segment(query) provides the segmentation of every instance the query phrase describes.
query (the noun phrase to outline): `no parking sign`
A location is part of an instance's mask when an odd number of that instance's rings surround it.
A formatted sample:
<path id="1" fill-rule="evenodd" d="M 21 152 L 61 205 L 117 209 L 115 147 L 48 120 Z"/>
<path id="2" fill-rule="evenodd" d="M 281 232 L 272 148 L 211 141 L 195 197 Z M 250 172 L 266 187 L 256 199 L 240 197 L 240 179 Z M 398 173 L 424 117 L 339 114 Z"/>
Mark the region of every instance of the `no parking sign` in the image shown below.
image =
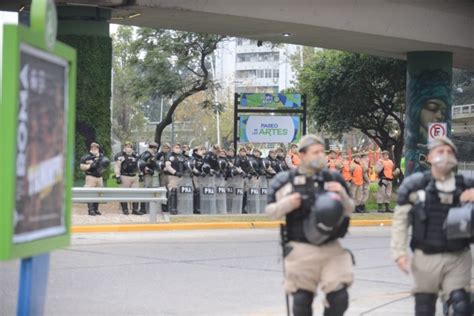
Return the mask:
<path id="1" fill-rule="evenodd" d="M 435 139 L 443 136 L 447 136 L 447 123 L 445 122 L 434 122 L 436 123 L 431 123 L 429 124 L 428 133 L 428 141 L 429 143 L 433 141 Z"/>

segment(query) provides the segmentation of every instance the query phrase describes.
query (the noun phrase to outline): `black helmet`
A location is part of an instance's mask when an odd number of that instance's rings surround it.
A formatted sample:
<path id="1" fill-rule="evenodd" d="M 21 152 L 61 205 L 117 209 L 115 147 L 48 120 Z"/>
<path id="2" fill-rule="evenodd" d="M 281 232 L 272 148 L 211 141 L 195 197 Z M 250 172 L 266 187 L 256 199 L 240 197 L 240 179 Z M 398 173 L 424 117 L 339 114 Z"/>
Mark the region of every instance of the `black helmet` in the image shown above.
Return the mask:
<path id="1" fill-rule="evenodd" d="M 318 196 L 308 216 L 304 222 L 304 233 L 307 239 L 313 244 L 320 245 L 326 241 L 330 236 L 340 225 L 344 217 L 344 209 L 339 194 L 332 192 L 325 192 Z"/>

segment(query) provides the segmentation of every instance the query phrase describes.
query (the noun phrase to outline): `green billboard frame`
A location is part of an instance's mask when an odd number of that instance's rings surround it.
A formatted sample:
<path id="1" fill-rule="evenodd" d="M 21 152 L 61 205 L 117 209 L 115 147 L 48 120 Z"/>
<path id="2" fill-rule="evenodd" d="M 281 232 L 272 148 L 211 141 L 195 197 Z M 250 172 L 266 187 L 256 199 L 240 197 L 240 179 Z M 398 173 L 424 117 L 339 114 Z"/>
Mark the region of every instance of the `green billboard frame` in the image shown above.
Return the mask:
<path id="1" fill-rule="evenodd" d="M 0 146 L 6 154 L 0 155 L 1 174 L 0 183 L 0 260 L 7 260 L 34 256 L 51 250 L 68 246 L 70 242 L 71 213 L 73 173 L 74 142 L 75 118 L 76 66 L 76 50 L 58 41 L 52 41 L 45 40 L 45 30 L 35 26 L 34 18 L 32 18 L 32 29 L 22 25 L 3 25 L 3 32 L 0 36 L 1 51 L 0 56 L 0 72 L 1 76 L 0 95 L 0 124 L 4 133 L 0 140 Z M 65 61 L 68 65 L 66 109 L 67 113 L 65 122 L 67 134 L 65 153 L 64 188 L 64 223 L 66 230 L 64 234 L 22 243 L 13 243 L 14 229 L 14 214 L 16 187 L 16 171 L 17 122 L 20 82 L 19 78 L 20 70 L 20 47 L 22 43 L 26 44 Z"/>

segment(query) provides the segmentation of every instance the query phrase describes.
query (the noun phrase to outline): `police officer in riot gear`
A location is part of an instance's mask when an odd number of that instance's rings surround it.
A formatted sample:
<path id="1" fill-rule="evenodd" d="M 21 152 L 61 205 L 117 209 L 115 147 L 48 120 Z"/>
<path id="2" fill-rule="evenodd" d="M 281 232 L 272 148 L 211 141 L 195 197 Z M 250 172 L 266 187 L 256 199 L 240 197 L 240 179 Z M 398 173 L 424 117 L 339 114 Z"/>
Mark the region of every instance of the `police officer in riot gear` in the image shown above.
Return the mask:
<path id="1" fill-rule="evenodd" d="M 168 199 L 168 207 L 170 214 L 175 215 L 177 214 L 177 203 L 178 195 L 177 188 L 178 190 L 179 179 L 183 176 L 185 169 L 185 164 L 186 160 L 182 153 L 181 144 L 177 143 L 172 146 L 172 152 L 168 156 L 165 162 L 165 171 L 169 174 L 168 181 L 169 198 Z"/>
<path id="2" fill-rule="evenodd" d="M 279 147 L 276 151 L 276 157 L 280 164 L 282 170 L 280 171 L 284 171 L 289 170 L 289 168 L 286 163 L 285 158 L 285 151 L 283 148 Z M 278 172 L 280 172 L 279 170 Z"/>
<path id="3" fill-rule="evenodd" d="M 80 161 L 80 168 L 86 174 L 84 187 L 103 187 L 103 179 L 102 174 L 106 171 L 108 166 L 110 165 L 110 161 L 100 152 L 100 145 L 94 142 L 90 144 L 90 149 L 89 154 L 82 157 Z M 88 207 L 88 214 L 92 216 L 101 215 L 98 208 L 98 203 L 87 203 Z"/>
<path id="4" fill-rule="evenodd" d="M 133 150 L 133 146 L 131 142 L 125 142 L 125 145 L 123 151 L 115 155 L 114 159 L 115 163 L 114 166 L 114 171 L 117 184 L 124 188 L 138 188 L 138 157 Z M 132 214 L 139 215 L 145 214 L 138 210 L 139 203 L 133 201 L 132 206 Z M 128 202 L 121 202 L 122 213 L 125 215 L 129 215 Z"/>
<path id="5" fill-rule="evenodd" d="M 203 170 L 204 160 L 203 162 L 203 156 L 206 151 L 205 147 L 201 146 L 194 149 L 192 154 L 193 166 L 193 184 L 194 188 L 193 193 L 193 214 L 201 214 L 200 209 L 200 189 L 201 187 L 200 182 L 200 178 L 207 176 Z"/>
<path id="6" fill-rule="evenodd" d="M 440 293 L 442 300 L 447 303 L 455 316 L 471 316 L 470 288 L 472 259 L 470 249 L 470 238 L 448 239 L 446 222 L 451 209 L 465 203 L 474 201 L 474 180 L 461 175 L 455 175 L 453 171 L 457 164 L 456 155 L 456 147 L 448 137 L 440 137 L 430 143 L 428 161 L 431 165 L 431 170 L 413 174 L 405 178 L 398 192 L 397 206 L 393 218 L 391 248 L 392 257 L 403 272 L 407 273 L 411 272 L 415 282 L 415 287 L 413 291 L 415 299 L 415 316 L 434 316 L 437 297 Z M 413 252 L 413 258 L 409 257 L 406 250 L 409 226 L 413 226 L 410 246 Z"/>
<path id="7" fill-rule="evenodd" d="M 143 183 L 145 188 L 153 188 L 153 176 L 159 165 L 157 164 L 158 158 L 157 151 L 158 153 L 158 144 L 155 142 L 150 142 L 148 145 L 148 149 L 142 153 L 139 157 L 138 165 L 140 173 L 139 177 L 139 181 Z M 149 203 L 142 202 L 140 205 L 140 210 L 139 212 L 144 214 L 149 213 Z"/>
<path id="8" fill-rule="evenodd" d="M 213 175 L 218 175 L 219 171 L 218 155 L 220 154 L 221 149 L 219 145 L 213 145 L 210 151 L 205 154 L 203 161 L 204 159 L 204 164 L 203 169 L 206 174 Z"/>
<path id="9" fill-rule="evenodd" d="M 235 162 L 234 164 L 236 168 L 240 168 L 243 172 L 245 177 L 246 176 L 250 175 L 254 171 L 252 167 L 249 162 L 246 149 L 243 147 L 239 149 L 239 155 L 235 158 Z"/>
<path id="10" fill-rule="evenodd" d="M 272 178 L 279 172 L 283 171 L 280 162 L 277 160 L 276 155 L 276 151 L 270 148 L 267 158 L 263 159 L 264 169 L 266 170 L 266 174 L 267 178 L 271 179 Z"/>
<path id="11" fill-rule="evenodd" d="M 349 223 L 349 217 L 354 208 L 354 204 L 349 195 L 349 190 L 341 175 L 326 168 L 327 161 L 324 150 L 324 140 L 311 134 L 301 138 L 298 149 L 301 162 L 298 168 L 280 173 L 273 179 L 268 192 L 268 204 L 265 212 L 276 219 L 285 217 L 286 223 L 283 227 L 282 233 L 284 245 L 285 285 L 286 292 L 293 296 L 293 316 L 307 316 L 312 315 L 312 302 L 318 286 L 326 293 L 325 316 L 342 316 L 348 307 L 349 300 L 347 289 L 353 282 L 352 264 L 352 255 L 340 245 L 338 238 L 342 238 L 346 234 Z"/>

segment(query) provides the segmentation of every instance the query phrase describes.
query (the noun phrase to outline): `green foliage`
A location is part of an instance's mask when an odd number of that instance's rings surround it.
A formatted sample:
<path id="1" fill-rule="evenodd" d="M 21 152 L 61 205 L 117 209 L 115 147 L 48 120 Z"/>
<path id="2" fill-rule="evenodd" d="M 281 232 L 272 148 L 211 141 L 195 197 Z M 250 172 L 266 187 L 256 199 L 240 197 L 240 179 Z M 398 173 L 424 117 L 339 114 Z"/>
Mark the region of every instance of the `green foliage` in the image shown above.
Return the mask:
<path id="1" fill-rule="evenodd" d="M 113 61 L 112 65 L 113 77 L 113 83 L 112 114 L 113 122 L 112 127 L 113 135 L 117 137 L 121 143 L 131 140 L 133 131 L 142 132 L 146 123 L 144 112 L 144 108 L 142 100 L 135 98 L 131 88 L 138 74 L 135 67 L 131 63 L 131 59 L 135 58 L 130 44 L 133 40 L 133 29 L 129 27 L 120 26 L 113 37 Z"/>
<path id="2" fill-rule="evenodd" d="M 405 109 L 406 62 L 399 60 L 327 50 L 317 52 L 308 61 L 299 72 L 298 88 L 301 92 L 306 93 L 309 107 L 309 117 L 313 119 L 320 130 L 324 130 L 335 135 L 350 131 L 354 128 L 359 130 L 370 138 L 382 148 L 391 150 L 394 145 L 394 153 L 397 163 L 399 163 L 403 146 L 403 136 L 404 126 L 403 117 Z"/>
<path id="3" fill-rule="evenodd" d="M 171 98 L 173 101 L 162 122 L 156 126 L 155 141 L 161 144 L 161 136 L 165 127 L 171 124 L 175 108 L 189 97 L 195 94 L 208 89 L 215 91 L 210 73 L 210 59 L 218 44 L 224 37 L 216 35 L 185 32 L 169 30 L 141 28 L 132 36 L 136 39 L 131 42 L 131 56 L 130 63 L 135 69 L 137 75 L 131 87 L 137 99 L 155 100 L 162 97 Z M 209 107 L 214 103 L 204 100 L 201 104 L 205 107 Z M 217 111 L 222 107 L 218 106 Z"/>
<path id="4" fill-rule="evenodd" d="M 77 81 L 76 104 L 76 127 L 75 150 L 75 178 L 83 177 L 83 173 L 79 169 L 79 159 L 89 151 L 88 145 L 92 142 L 96 142 L 100 144 L 106 156 L 110 158 L 111 152 L 110 138 L 111 124 L 110 119 L 111 115 L 110 110 L 111 61 L 112 51 L 111 39 L 109 37 L 95 36 L 69 35 L 59 36 L 59 40 L 73 47 L 77 50 Z"/>
<path id="5" fill-rule="evenodd" d="M 457 69 L 453 69 L 453 105 L 457 105 L 470 104 L 474 103 L 474 72 L 465 70 Z"/>

